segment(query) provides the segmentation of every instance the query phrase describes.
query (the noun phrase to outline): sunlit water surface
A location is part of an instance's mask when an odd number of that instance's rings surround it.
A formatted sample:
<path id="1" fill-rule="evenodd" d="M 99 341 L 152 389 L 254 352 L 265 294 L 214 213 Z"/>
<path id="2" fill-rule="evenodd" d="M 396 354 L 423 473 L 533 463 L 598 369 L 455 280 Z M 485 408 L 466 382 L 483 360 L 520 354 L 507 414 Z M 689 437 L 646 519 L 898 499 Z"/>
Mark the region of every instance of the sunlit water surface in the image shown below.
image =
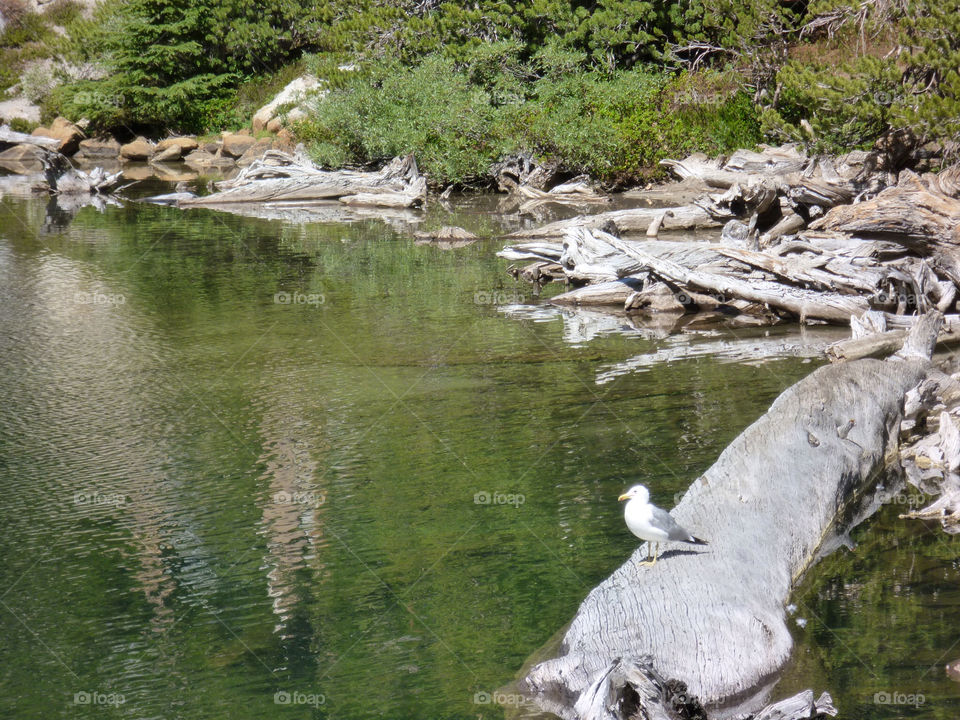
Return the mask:
<path id="1" fill-rule="evenodd" d="M 133 204 L 52 218 L 44 200 L 0 199 L 0 716 L 23 718 L 495 718 L 505 711 L 482 700 L 514 678 L 524 662 L 572 617 L 585 594 L 629 556 L 636 543 L 623 524 L 616 496 L 636 479 L 648 483 L 657 502 L 668 507 L 732 438 L 820 360 L 785 357 L 764 363 L 735 362 L 744 348 L 760 341 L 807 342 L 795 329 L 661 338 L 618 321 L 599 326 L 557 313 L 507 276 L 495 236 L 520 222 L 477 199 L 416 217 L 294 224 Z M 857 530 L 858 550 L 835 553 L 810 574 L 797 595 L 796 658 L 775 696 L 807 687 L 832 690 L 845 718 L 958 718 L 958 689 L 942 668 L 960 654 L 957 540 L 898 519 L 892 506 Z M 412 229 L 460 224 L 488 238 L 452 251 L 414 244 Z M 718 341 L 736 349 L 732 356 L 715 355 Z"/>

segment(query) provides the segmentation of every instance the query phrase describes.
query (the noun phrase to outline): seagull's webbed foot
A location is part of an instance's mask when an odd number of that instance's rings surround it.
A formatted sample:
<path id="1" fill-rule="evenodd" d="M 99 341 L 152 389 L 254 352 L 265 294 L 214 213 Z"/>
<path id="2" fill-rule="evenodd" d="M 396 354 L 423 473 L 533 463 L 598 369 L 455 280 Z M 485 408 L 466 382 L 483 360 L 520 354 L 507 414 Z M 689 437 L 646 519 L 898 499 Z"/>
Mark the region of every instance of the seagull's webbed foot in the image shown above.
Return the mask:
<path id="1" fill-rule="evenodd" d="M 652 566 L 656 564 L 659 554 L 659 543 L 656 543 L 655 550 L 653 560 L 649 560 L 643 561 L 638 563 L 638 565 L 645 566 Z M 648 556 L 649 559 L 649 553 Z"/>

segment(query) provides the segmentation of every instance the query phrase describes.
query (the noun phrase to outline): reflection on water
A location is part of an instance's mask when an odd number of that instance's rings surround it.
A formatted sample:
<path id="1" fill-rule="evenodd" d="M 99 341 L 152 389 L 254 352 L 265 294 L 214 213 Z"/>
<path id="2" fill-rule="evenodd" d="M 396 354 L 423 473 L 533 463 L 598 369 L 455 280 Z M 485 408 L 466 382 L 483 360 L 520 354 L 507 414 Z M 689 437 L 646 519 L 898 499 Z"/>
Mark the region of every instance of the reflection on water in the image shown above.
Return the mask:
<path id="1" fill-rule="evenodd" d="M 784 388 L 809 371 L 830 331 L 712 331 L 665 337 L 612 315 L 596 318 L 554 310 L 506 276 L 495 237 L 527 221 L 496 214 L 482 197 L 432 208 L 415 223 L 425 229 L 458 224 L 482 238 L 469 246 L 444 251 L 378 220 L 291 225 L 215 213 L 139 205 L 79 209 L 72 222 L 50 223 L 46 199 L 0 199 L 0 486 L 4 498 L 0 518 L 0 711 L 6 717 L 237 717 L 435 718 L 496 717 L 503 711 L 474 701 L 510 681 L 529 656 L 570 619 L 587 591 L 622 562 L 634 547 L 614 498 L 639 477 L 665 506 Z M 957 656 L 957 542 L 884 513 L 857 531 L 858 551 L 838 551 L 812 573 L 798 595 L 798 653 L 783 685 L 830 690 L 860 717 L 889 717 L 891 708 L 873 703 L 874 692 L 922 692 L 931 701 L 896 711 L 910 717 L 955 718 L 958 692 L 942 667 Z M 776 359 L 751 364 L 773 347 Z"/>

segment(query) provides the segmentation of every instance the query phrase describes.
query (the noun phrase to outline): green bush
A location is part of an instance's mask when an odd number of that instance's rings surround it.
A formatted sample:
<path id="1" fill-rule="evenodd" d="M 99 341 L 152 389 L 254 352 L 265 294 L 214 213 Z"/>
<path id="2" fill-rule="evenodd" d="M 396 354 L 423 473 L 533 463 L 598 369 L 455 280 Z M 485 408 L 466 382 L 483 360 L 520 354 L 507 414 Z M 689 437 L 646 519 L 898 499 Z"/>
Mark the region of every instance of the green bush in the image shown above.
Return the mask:
<path id="1" fill-rule="evenodd" d="M 672 76 L 649 69 L 636 69 L 608 75 L 594 72 L 572 75 L 559 79 L 546 78 L 537 83 L 535 97 L 512 113 L 510 135 L 519 141 L 521 147 L 541 157 L 557 159 L 570 172 L 587 172 L 615 185 L 660 174 L 657 162 L 667 156 L 681 156 L 694 151 L 717 153 L 755 145 L 760 139 L 756 110 L 748 97 L 716 73 Z"/>
<path id="2" fill-rule="evenodd" d="M 105 64 L 110 76 L 101 81 L 72 83 L 61 91 L 53 104 L 88 117 L 96 129 L 108 129 L 122 125 L 139 129 L 193 131 L 237 125 L 241 120 L 237 89 L 244 80 L 269 73 L 298 51 L 303 38 L 297 31 L 307 28 L 308 11 L 290 0 L 268 0 L 260 4 L 242 0 L 114 0 L 99 10 L 100 18 L 96 26 L 81 22 L 75 23 L 73 47 L 66 55 L 82 56 L 85 51 L 77 45 L 88 43 L 97 49 L 94 57 Z"/>
<path id="3" fill-rule="evenodd" d="M 546 73 L 539 79 L 521 83 L 521 78 L 532 78 L 539 59 L 528 66 L 519 65 L 509 46 L 491 47 L 462 69 L 444 55 L 430 55 L 423 64 L 410 69 L 396 61 L 357 72 L 322 100 L 312 118 L 296 127 L 297 135 L 308 143 L 316 160 L 329 167 L 379 161 L 414 151 L 422 168 L 436 183 L 466 182 L 485 177 L 491 164 L 509 154 L 522 152 L 557 162 L 567 173 L 590 173 L 614 185 L 658 173 L 656 162 L 664 157 L 693 151 L 722 152 L 759 142 L 759 125 L 753 104 L 728 77 L 713 73 L 673 76 L 645 68 L 619 72 L 580 71 L 572 74 Z M 575 63 L 576 55 L 569 55 L 566 64 Z"/>
<path id="4" fill-rule="evenodd" d="M 866 56 L 839 66 L 791 62 L 781 69 L 776 77 L 782 88 L 777 107 L 764 113 L 762 120 L 764 132 L 775 139 L 808 142 L 818 151 L 841 152 L 869 145 L 890 128 L 891 106 L 902 102 L 901 71 L 893 61 Z M 813 135 L 803 129 L 801 121 L 808 122 Z"/>
<path id="5" fill-rule="evenodd" d="M 53 24 L 65 27 L 76 21 L 81 17 L 82 11 L 81 5 L 75 0 L 56 0 L 44 8 L 43 13 L 43 17 L 48 21 Z"/>
<path id="6" fill-rule="evenodd" d="M 38 127 L 38 123 L 33 122 L 21 117 L 16 117 L 9 120 L 8 125 L 14 131 L 28 134 Z"/>
<path id="7" fill-rule="evenodd" d="M 0 48 L 18 48 L 27 44 L 41 42 L 50 37 L 52 33 L 43 16 L 31 11 L 25 11 L 17 14 L 9 20 L 0 35 Z"/>
<path id="8" fill-rule="evenodd" d="M 382 160 L 415 151 L 421 168 L 438 181 L 464 181 L 486 173 L 491 158 L 500 156 L 501 150 L 498 139 L 492 133 L 495 112 L 488 92 L 470 84 L 466 74 L 456 70 L 452 60 L 434 54 L 417 67 L 409 68 L 394 62 L 350 74 L 344 85 L 335 89 L 318 104 L 318 110 L 309 120 L 297 126 L 297 134 L 310 143 L 315 160 L 327 166 Z"/>

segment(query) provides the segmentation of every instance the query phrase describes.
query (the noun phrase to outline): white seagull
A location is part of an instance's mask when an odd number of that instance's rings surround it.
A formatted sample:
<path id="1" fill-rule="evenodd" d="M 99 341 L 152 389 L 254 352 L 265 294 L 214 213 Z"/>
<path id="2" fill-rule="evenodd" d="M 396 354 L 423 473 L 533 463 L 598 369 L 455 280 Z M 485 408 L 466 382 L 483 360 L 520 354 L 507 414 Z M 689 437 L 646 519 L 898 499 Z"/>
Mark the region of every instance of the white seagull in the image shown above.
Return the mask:
<path id="1" fill-rule="evenodd" d="M 628 500 L 624 514 L 627 527 L 637 537 L 645 541 L 656 543 L 654 559 L 640 564 L 655 564 L 659 554 L 659 543 L 667 541 L 677 541 L 706 546 L 707 542 L 694 536 L 678 524 L 668 512 L 649 503 L 649 490 L 644 485 L 635 485 L 619 497 L 618 501 Z"/>

